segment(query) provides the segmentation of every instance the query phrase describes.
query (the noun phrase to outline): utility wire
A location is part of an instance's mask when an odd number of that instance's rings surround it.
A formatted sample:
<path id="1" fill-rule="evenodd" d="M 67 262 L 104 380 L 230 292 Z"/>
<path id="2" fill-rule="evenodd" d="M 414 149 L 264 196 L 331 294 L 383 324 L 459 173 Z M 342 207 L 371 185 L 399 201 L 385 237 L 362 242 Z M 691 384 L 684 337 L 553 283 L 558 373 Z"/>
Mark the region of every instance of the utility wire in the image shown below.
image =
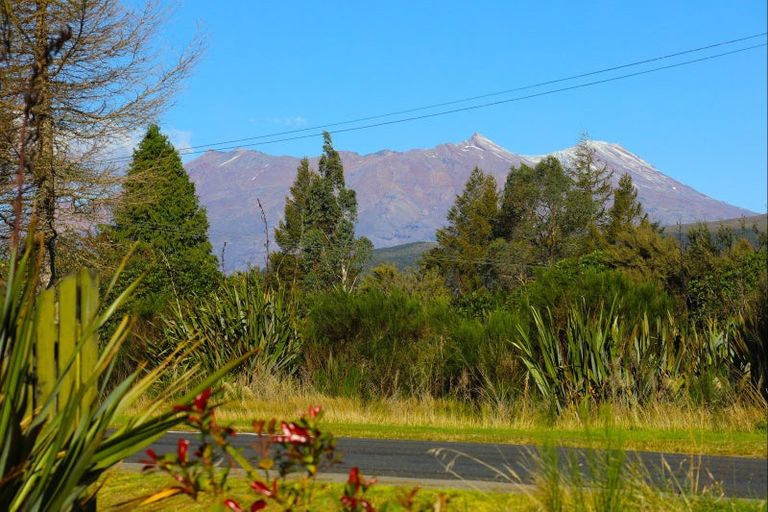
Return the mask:
<path id="1" fill-rule="evenodd" d="M 368 121 L 463 103 L 500 95 L 532 89 L 596 75 L 649 63 L 656 62 L 717 47 L 730 45 L 766 36 L 766 32 L 726 41 L 624 64 L 561 78 L 485 94 L 439 103 L 349 120 L 284 131 L 181 148 L 179 152 L 184 155 L 198 154 L 217 146 L 294 134 Z M 670 65 L 612 78 L 521 97 L 420 116 L 414 116 L 387 122 L 331 131 L 331 133 L 340 133 L 438 116 L 510 102 L 603 83 L 712 59 L 764 46 L 766 44 L 761 44 Z M 318 133 L 217 149 L 224 150 L 316 137 Z M 103 160 L 102 163 L 121 161 L 131 159 L 130 155 Z"/>
<path id="2" fill-rule="evenodd" d="M 437 117 L 495 106 L 558 93 L 573 90 L 584 88 L 669 69 L 675 68 L 722 57 L 761 47 L 768 46 L 768 43 L 761 44 L 696 59 L 609 78 L 537 93 L 508 99 L 432 113 L 376 123 L 355 127 L 333 130 L 328 133 L 334 134 L 350 132 L 413 121 Z M 249 147 L 321 136 L 322 132 L 306 135 L 286 138 L 223 148 L 219 150 L 229 150 L 241 147 Z M 184 153 L 184 155 L 201 153 L 209 150 L 202 150 Z"/>

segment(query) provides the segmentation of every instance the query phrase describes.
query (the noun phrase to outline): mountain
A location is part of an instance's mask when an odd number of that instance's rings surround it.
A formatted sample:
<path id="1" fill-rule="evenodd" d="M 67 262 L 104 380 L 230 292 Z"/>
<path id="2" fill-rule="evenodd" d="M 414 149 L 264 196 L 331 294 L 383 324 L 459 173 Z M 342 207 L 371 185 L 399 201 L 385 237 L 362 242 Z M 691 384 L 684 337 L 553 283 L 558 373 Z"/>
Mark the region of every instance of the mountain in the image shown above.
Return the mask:
<path id="1" fill-rule="evenodd" d="M 511 166 L 533 165 L 545 155 L 531 156 L 514 154 L 478 133 L 469 139 L 455 144 L 448 143 L 427 149 L 415 149 L 403 152 L 385 150 L 366 155 L 340 151 L 345 170 L 347 186 L 356 190 L 359 210 L 357 232 L 368 237 L 376 247 L 388 247 L 407 243 L 434 239 L 436 229 L 444 225 L 448 210 L 475 166 L 493 174 L 501 187 Z M 209 151 L 185 165 L 209 214 L 211 240 L 218 254 L 224 254 L 224 266 L 227 271 L 263 264 L 268 234 L 270 252 L 276 250 L 273 230 L 282 215 L 285 198 L 294 178 L 300 159 L 287 156 L 272 156 L 261 152 L 238 149 L 230 152 Z M 667 225 L 750 216 L 756 213 L 711 198 L 665 175 L 643 160 L 617 144 L 593 140 L 596 157 L 615 171 L 615 182 L 624 173 L 630 174 L 637 188 L 639 197 L 652 219 Z M 569 148 L 551 154 L 566 162 L 573 157 L 575 149 Z M 260 202 L 269 227 L 265 230 L 258 202 Z M 309 159 L 316 169 L 318 157 Z"/>

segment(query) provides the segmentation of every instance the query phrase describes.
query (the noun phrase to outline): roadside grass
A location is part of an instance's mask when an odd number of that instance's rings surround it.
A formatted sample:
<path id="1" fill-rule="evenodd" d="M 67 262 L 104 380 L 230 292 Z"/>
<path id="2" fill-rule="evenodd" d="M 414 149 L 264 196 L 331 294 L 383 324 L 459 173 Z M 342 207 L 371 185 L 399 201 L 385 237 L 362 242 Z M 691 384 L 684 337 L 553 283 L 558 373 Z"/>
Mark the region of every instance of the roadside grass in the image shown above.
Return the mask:
<path id="1" fill-rule="evenodd" d="M 417 502 L 430 503 L 439 493 L 450 497 L 450 511 L 463 511 L 491 512 L 505 510 L 517 511 L 530 510 L 534 502 L 530 497 L 522 494 L 494 493 L 470 490 L 442 489 L 420 489 L 417 498 Z M 117 469 L 109 474 L 104 480 L 98 496 L 99 509 L 107 510 L 131 499 L 148 494 L 172 483 L 166 475 L 151 474 L 145 475 L 137 471 Z M 210 511 L 212 507 L 223 502 L 224 498 L 233 498 L 241 504 L 249 504 L 257 498 L 256 494 L 249 488 L 247 480 L 236 473 L 230 478 L 231 492 L 221 497 L 207 496 L 198 503 L 185 496 L 178 496 L 164 501 L 153 507 L 142 507 L 138 510 L 173 511 Z M 316 482 L 312 511 L 341 510 L 338 500 L 343 490 L 343 483 Z M 413 488 L 389 485 L 377 485 L 368 491 L 368 496 L 374 504 L 391 501 Z"/>
<path id="2" fill-rule="evenodd" d="M 418 491 L 418 501 L 427 504 L 440 494 L 450 497 L 449 510 L 478 512 L 556 510 L 551 501 L 551 490 L 543 485 L 529 493 L 518 494 L 467 490 L 425 488 Z M 750 512 L 767 511 L 766 501 L 729 499 L 714 495 L 683 497 L 647 490 L 634 496 L 634 500 L 621 510 L 663 511 L 673 510 L 702 512 L 717 511 Z M 148 474 L 118 468 L 109 473 L 102 481 L 103 485 L 98 493 L 98 502 L 100 510 L 117 510 L 116 506 L 131 499 L 148 494 L 172 483 L 166 475 Z M 208 511 L 222 503 L 225 497 L 236 499 L 242 504 L 254 501 L 256 495 L 249 489 L 245 479 L 234 473 L 230 479 L 231 491 L 225 496 L 216 497 L 208 496 L 196 502 L 185 496 L 175 497 L 160 503 L 153 507 L 142 507 L 138 510 L 183 511 L 187 512 Z M 338 499 L 342 490 L 342 484 L 318 482 L 312 510 L 323 511 L 340 510 Z M 583 490 L 563 489 L 560 497 L 565 511 L 575 504 L 587 505 L 580 510 L 605 510 L 598 504 L 600 500 L 593 500 Z M 412 488 L 404 486 L 378 485 L 369 490 L 368 496 L 375 505 L 394 500 Z"/>
<path id="3" fill-rule="evenodd" d="M 216 410 L 219 420 L 241 430 L 250 430 L 252 420 L 263 418 L 296 418 L 311 404 L 321 404 L 325 411 L 324 422 L 328 430 L 341 437 L 356 437 L 542 445 L 551 443 L 571 447 L 599 446 L 602 441 L 620 439 L 625 450 L 634 450 L 758 457 L 768 457 L 766 438 L 766 406 L 734 403 L 717 409 L 687 405 L 664 403 L 642 408 L 608 406 L 586 413 L 571 408 L 553 420 L 528 399 L 518 405 L 485 403 L 479 407 L 455 400 L 427 398 L 399 398 L 365 401 L 358 398 L 332 397 L 278 385 L 267 392 L 256 393 L 241 386 L 225 385 L 224 403 Z M 125 418 L 135 411 L 127 411 Z"/>

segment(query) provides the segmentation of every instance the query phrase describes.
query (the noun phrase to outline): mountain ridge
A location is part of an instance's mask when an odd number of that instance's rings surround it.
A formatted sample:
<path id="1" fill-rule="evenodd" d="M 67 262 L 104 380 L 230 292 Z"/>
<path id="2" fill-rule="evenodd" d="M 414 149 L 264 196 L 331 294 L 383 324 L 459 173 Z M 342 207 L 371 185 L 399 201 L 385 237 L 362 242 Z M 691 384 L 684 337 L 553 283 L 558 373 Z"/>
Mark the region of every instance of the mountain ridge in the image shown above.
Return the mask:
<path id="1" fill-rule="evenodd" d="M 523 155 L 514 153 L 476 132 L 469 139 L 456 143 L 443 143 L 431 148 L 416 148 L 403 151 L 383 150 L 367 154 L 339 150 L 345 169 L 347 186 L 356 191 L 358 202 L 357 234 L 369 237 L 376 247 L 388 247 L 416 241 L 433 240 L 435 231 L 445 223 L 447 213 L 457 194 L 461 193 L 469 173 L 476 166 L 493 175 L 501 188 L 511 166 L 518 166 L 523 163 L 532 166 L 547 155 Z M 211 240 L 218 255 L 224 250 L 224 267 L 229 271 L 263 263 L 267 240 L 258 203 L 262 205 L 268 224 L 270 251 L 274 251 L 273 230 L 282 216 L 283 205 L 300 159 L 284 155 L 277 156 L 241 148 L 231 151 L 209 151 L 185 165 L 197 189 L 201 202 L 208 210 Z M 619 144 L 601 141 L 591 141 L 598 160 L 614 169 L 614 184 L 625 171 L 631 175 L 638 191 L 638 195 L 652 219 L 668 224 L 709 221 L 753 215 L 751 211 L 711 198 L 666 175 Z M 566 162 L 573 156 L 574 147 L 548 153 Z M 319 157 L 313 156 L 309 160 L 315 169 Z"/>

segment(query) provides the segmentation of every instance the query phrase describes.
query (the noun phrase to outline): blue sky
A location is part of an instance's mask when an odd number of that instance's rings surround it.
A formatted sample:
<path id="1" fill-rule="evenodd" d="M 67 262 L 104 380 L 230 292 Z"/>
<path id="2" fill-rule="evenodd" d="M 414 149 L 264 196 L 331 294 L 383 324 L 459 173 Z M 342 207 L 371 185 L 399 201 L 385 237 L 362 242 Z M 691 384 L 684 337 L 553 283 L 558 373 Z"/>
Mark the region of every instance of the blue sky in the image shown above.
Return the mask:
<path id="1" fill-rule="evenodd" d="M 495 1 L 279 2 L 230 0 L 218 3 L 188 0 L 179 3 L 159 42 L 168 48 L 180 48 L 202 30 L 207 48 L 200 63 L 160 122 L 182 144 L 198 145 L 351 119 L 478 95 L 571 75 L 766 31 L 766 1 L 532 2 Z M 583 130 L 596 139 L 618 142 L 669 175 L 713 197 L 760 212 L 767 211 L 766 49 L 762 47 L 732 56 L 603 85 L 448 116 L 335 135 L 336 148 L 366 153 L 385 149 L 401 150 L 463 140 L 478 131 L 515 153 L 541 154 L 573 145 Z M 312 155 L 320 153 L 320 138 L 255 146 L 268 154 Z M 722 50 L 766 42 L 764 37 Z"/>

